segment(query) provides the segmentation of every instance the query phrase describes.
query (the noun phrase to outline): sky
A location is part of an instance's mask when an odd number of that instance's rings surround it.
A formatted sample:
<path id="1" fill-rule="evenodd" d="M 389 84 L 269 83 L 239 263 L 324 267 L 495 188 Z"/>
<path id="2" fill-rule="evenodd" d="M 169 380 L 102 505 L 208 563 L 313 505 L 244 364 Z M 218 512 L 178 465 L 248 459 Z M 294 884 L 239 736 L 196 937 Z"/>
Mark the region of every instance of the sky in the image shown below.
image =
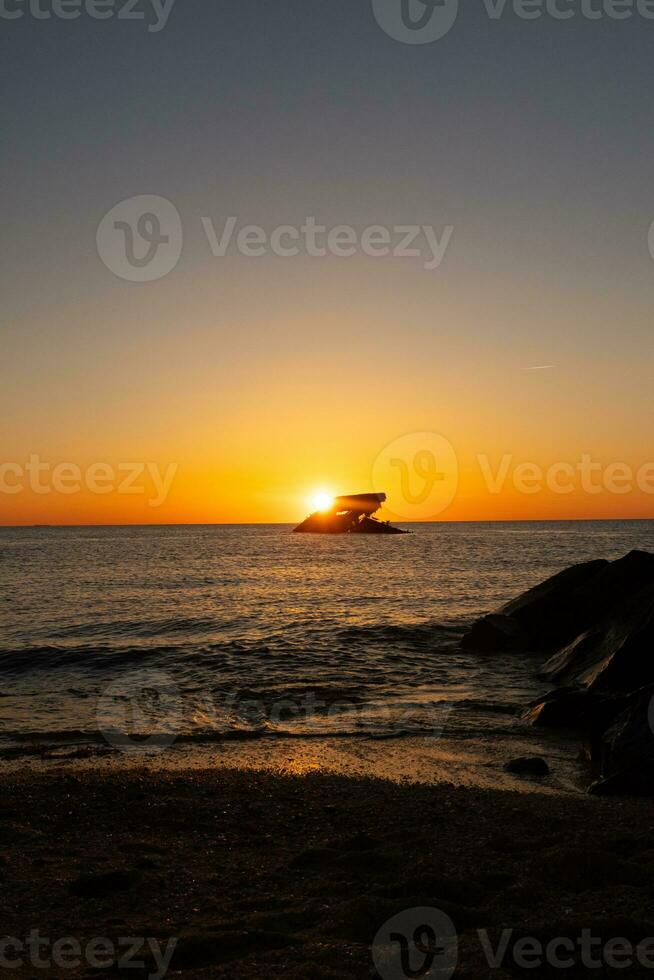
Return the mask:
<path id="1" fill-rule="evenodd" d="M 6 0 L 0 12 L 3 166 L 0 289 L 0 524 L 298 522 L 308 513 L 313 492 L 388 492 L 384 516 L 401 520 L 486 520 L 654 516 L 652 410 L 654 265 L 647 238 L 654 217 L 652 95 L 654 23 L 634 10 L 627 19 L 584 16 L 580 0 L 559 0 L 574 17 L 523 19 L 508 2 L 495 19 L 481 0 L 462 4 L 447 34 L 429 43 L 407 43 L 388 32 L 401 0 L 176 0 L 161 27 L 149 0 L 138 0 L 143 20 L 116 16 L 126 0 L 116 0 L 110 18 L 37 19 L 26 0 Z M 316 255 L 301 230 L 310 217 L 326 229 L 349 225 L 357 242 Z M 239 249 L 236 238 L 247 225 L 263 228 L 262 238 Z M 414 227 L 413 255 L 393 255 L 405 230 Z M 236 229 L 224 256 L 214 251 L 230 216 Z M 269 236 L 283 225 L 285 247 L 299 254 L 277 255 Z M 137 218 L 146 213 L 159 221 L 139 235 Z M 583 459 L 591 458 L 595 483 L 582 475 Z M 156 259 L 144 267 L 150 234 Z M 125 259 L 130 233 L 137 263 Z"/>

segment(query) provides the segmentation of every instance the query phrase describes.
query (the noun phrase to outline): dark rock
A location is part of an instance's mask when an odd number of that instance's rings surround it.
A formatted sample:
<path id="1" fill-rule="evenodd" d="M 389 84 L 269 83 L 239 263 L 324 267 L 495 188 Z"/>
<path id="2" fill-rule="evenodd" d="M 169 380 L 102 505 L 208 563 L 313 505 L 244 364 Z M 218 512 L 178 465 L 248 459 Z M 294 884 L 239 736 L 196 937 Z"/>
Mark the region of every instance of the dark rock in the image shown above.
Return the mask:
<path id="1" fill-rule="evenodd" d="M 597 576 L 590 579 L 579 588 L 576 597 L 584 606 L 584 612 L 589 626 L 612 614 L 616 608 L 647 586 L 654 584 L 654 554 L 637 550 L 633 550 L 621 558 L 606 564 Z"/>
<path id="2" fill-rule="evenodd" d="M 512 773 L 522 775 L 545 776 L 549 775 L 550 771 L 548 764 L 542 757 L 518 757 L 507 762 L 504 767 L 505 770 Z"/>
<path id="3" fill-rule="evenodd" d="M 599 625 L 582 634 L 552 657 L 544 666 L 543 675 L 560 683 L 573 683 L 589 690 L 630 691 L 654 680 L 654 584 L 649 584 L 627 600 Z"/>
<path id="4" fill-rule="evenodd" d="M 605 559 L 583 563 L 567 568 L 520 595 L 492 614 L 477 621 L 462 640 L 462 646 L 469 649 L 491 650 L 498 649 L 497 642 L 504 637 L 518 643 L 518 636 L 523 648 L 541 651 L 555 649 L 576 636 L 583 628 L 579 606 L 574 597 L 575 591 L 593 581 L 609 564 Z"/>
<path id="5" fill-rule="evenodd" d="M 585 730 L 585 714 L 588 708 L 589 696 L 587 692 L 581 691 L 576 688 L 570 687 L 551 691 L 542 697 L 530 703 L 521 715 L 522 719 L 532 725 L 542 727 L 564 728 L 574 730 Z"/>
<path id="6" fill-rule="evenodd" d="M 595 780 L 588 786 L 588 793 L 592 795 L 603 796 L 644 795 L 648 795 L 644 786 L 635 785 L 632 774 L 628 773 L 617 773 L 612 776 Z"/>
<path id="7" fill-rule="evenodd" d="M 581 671 L 581 665 L 591 657 L 603 635 L 602 629 L 596 628 L 581 633 L 570 642 L 562 647 L 547 660 L 540 671 L 540 676 L 546 679 L 563 685 L 568 677 L 573 679 L 576 672 Z"/>
<path id="8" fill-rule="evenodd" d="M 578 564 L 565 569 L 512 600 L 489 617 L 477 622 L 461 643 L 468 648 L 487 648 L 471 646 L 471 635 L 477 632 L 481 641 L 489 634 L 505 633 L 516 640 L 520 637 L 521 649 L 541 651 L 554 651 L 574 642 L 583 634 L 599 627 L 613 616 L 619 608 L 648 586 L 654 587 L 654 555 L 646 552 L 633 551 L 612 563 L 602 559 Z M 510 627 L 506 620 L 516 625 Z"/>
<path id="9" fill-rule="evenodd" d="M 533 725 L 581 731 L 587 737 L 586 754 L 594 773 L 599 776 L 591 791 L 598 794 L 625 792 L 654 794 L 654 742 L 650 705 L 654 690 L 654 554 L 636 550 L 613 562 L 601 560 L 574 565 L 517 597 L 494 614 L 479 620 L 461 642 L 465 648 L 483 650 L 548 650 L 551 655 L 541 671 L 543 677 L 562 686 L 529 705 L 522 718 Z M 533 760 L 514 760 L 505 767 L 512 772 L 544 774 L 531 768 Z"/>
<path id="10" fill-rule="evenodd" d="M 595 770 L 599 772 L 600 777 L 591 787 L 590 791 L 597 795 L 627 794 L 650 795 L 654 792 L 654 684 L 633 693 L 627 706 L 613 721 L 596 744 L 591 761 Z"/>
<path id="11" fill-rule="evenodd" d="M 528 651 L 530 644 L 529 636 L 517 621 L 508 616 L 497 614 L 490 614 L 478 620 L 463 638 L 461 644 L 463 648 L 483 652 L 497 652 Z"/>
<path id="12" fill-rule="evenodd" d="M 512 617 L 528 634 L 538 649 L 545 650 L 554 648 L 571 639 L 585 628 L 584 610 L 580 608 L 578 594 L 595 580 L 610 564 L 604 560 L 596 560 L 575 565 L 560 572 L 514 599 L 499 610 L 502 615 Z"/>
<path id="13" fill-rule="evenodd" d="M 554 649 L 568 643 L 612 617 L 620 607 L 647 586 L 654 585 L 654 554 L 640 551 L 632 551 L 622 558 L 612 562 L 602 560 L 583 563 L 567 569 L 507 604 L 500 612 L 517 620 L 535 640 L 540 640 L 541 650 Z"/>
<path id="14" fill-rule="evenodd" d="M 91 898 L 100 898 L 118 892 L 127 890 L 135 885 L 138 880 L 138 875 L 133 871 L 115 870 L 106 872 L 82 874 L 69 885 L 69 893 L 78 897 Z"/>
<path id="15" fill-rule="evenodd" d="M 590 736 L 603 732 L 616 716 L 626 705 L 628 698 L 623 694 L 598 694 L 574 687 L 564 687 L 553 690 L 543 697 L 531 703 L 522 715 L 522 719 L 535 726 L 578 731 Z"/>
<path id="16" fill-rule="evenodd" d="M 294 529 L 294 533 L 327 533 L 331 534 L 352 533 L 377 534 L 405 534 L 410 532 L 393 526 L 387 521 L 381 521 L 371 516 L 379 510 L 386 498 L 385 493 L 364 493 L 335 496 L 326 510 L 314 512 Z"/>

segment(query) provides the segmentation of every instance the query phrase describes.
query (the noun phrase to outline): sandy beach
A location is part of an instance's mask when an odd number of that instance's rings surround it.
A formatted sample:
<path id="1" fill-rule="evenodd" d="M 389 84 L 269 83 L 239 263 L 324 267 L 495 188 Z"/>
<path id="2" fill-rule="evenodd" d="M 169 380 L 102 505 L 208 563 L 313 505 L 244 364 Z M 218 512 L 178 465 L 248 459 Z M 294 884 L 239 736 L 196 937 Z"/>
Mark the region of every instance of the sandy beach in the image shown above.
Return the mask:
<path id="1" fill-rule="evenodd" d="M 25 944 L 34 929 L 44 939 L 39 956 L 47 963 L 55 940 L 72 937 L 83 952 L 77 966 L 33 968 L 27 948 L 2 948 L 13 964 L 5 976 L 96 976 L 103 963 L 105 975 L 163 976 L 214 977 L 375 978 L 370 946 L 379 928 L 392 916 L 407 909 L 434 906 L 451 918 L 459 937 L 456 977 L 507 977 L 523 972 L 511 953 L 518 937 L 579 937 L 586 928 L 604 940 L 625 937 L 634 944 L 654 935 L 651 901 L 654 869 L 654 817 L 649 803 L 636 800 L 608 800 L 578 795 L 521 793 L 338 776 L 318 772 L 296 775 L 228 769 L 165 771 L 149 766 L 119 772 L 53 764 L 50 769 L 3 773 L 0 809 L 3 934 Z M 504 929 L 514 930 L 501 964 L 493 969 L 487 960 L 479 928 L 495 949 Z M 599 974 L 578 960 L 573 968 L 551 972 L 560 977 Z M 145 949 L 126 963 L 126 937 L 139 937 Z M 102 936 L 105 951 L 90 965 L 85 949 Z M 651 975 L 651 969 L 635 964 L 628 975 Z"/>

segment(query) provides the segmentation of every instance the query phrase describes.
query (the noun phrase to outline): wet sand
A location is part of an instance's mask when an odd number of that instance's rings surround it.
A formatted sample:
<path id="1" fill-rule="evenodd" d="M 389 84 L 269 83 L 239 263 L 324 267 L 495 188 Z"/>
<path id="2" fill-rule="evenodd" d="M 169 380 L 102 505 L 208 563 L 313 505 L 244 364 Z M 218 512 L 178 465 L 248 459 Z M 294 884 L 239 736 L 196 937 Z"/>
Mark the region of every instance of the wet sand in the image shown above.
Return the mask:
<path id="1" fill-rule="evenodd" d="M 399 782 L 441 783 L 485 789 L 501 789 L 549 794 L 583 792 L 591 777 L 579 761 L 579 742 L 577 738 L 566 739 L 532 729 L 529 740 L 523 737 L 495 739 L 455 739 L 420 737 L 397 739 L 270 739 L 248 742 L 227 742 L 202 750 L 179 747 L 164 764 L 192 768 L 218 765 L 231 768 L 269 770 L 286 774 L 304 774 L 314 772 L 326 772 L 338 775 L 388 779 Z M 504 766 L 510 759 L 526 755 L 546 757 L 551 772 L 547 778 L 526 780 L 505 771 Z"/>
<path id="2" fill-rule="evenodd" d="M 38 771 L 68 760 L 85 769 L 131 769 L 147 760 L 156 768 L 178 770 L 222 768 L 263 770 L 295 775 L 317 772 L 348 776 L 373 777 L 403 782 L 442 783 L 486 789 L 500 789 L 549 794 L 584 792 L 592 777 L 580 760 L 580 742 L 577 736 L 564 737 L 557 733 L 526 727 L 516 731 L 516 736 L 456 738 L 422 736 L 399 738 L 352 738 L 288 737 L 202 741 L 178 739 L 156 751 L 146 753 L 138 742 L 119 749 L 103 740 L 60 742 L 21 742 L 0 748 L 0 770 L 29 766 Z M 506 771 L 504 766 L 510 759 L 526 755 L 545 757 L 550 770 L 547 778 L 525 780 Z"/>
<path id="3" fill-rule="evenodd" d="M 93 937 L 107 937 L 117 945 L 122 937 L 151 937 L 164 947 L 171 938 L 177 940 L 169 976 L 244 978 L 374 978 L 370 946 L 377 929 L 395 912 L 430 905 L 447 912 L 459 933 L 459 960 L 455 977 L 509 977 L 521 972 L 511 959 L 492 971 L 485 959 L 476 929 L 487 928 L 495 944 L 503 927 L 515 929 L 514 936 L 575 937 L 586 927 L 605 937 L 625 936 L 636 942 L 654 934 L 654 814 L 648 801 L 598 799 L 581 795 L 494 791 L 477 788 L 403 783 L 314 772 L 296 775 L 226 768 L 172 770 L 150 765 L 127 770 L 50 763 L 45 769 L 1 774 L 0 814 L 3 935 L 24 938 L 34 929 L 50 939 L 73 937 L 83 944 Z M 153 976 L 157 968 L 149 952 L 143 969 L 88 969 L 2 971 L 6 976 Z M 580 967 L 551 976 L 613 975 Z M 637 967 L 614 975 L 654 975 Z M 549 976 L 543 967 L 529 975 Z"/>

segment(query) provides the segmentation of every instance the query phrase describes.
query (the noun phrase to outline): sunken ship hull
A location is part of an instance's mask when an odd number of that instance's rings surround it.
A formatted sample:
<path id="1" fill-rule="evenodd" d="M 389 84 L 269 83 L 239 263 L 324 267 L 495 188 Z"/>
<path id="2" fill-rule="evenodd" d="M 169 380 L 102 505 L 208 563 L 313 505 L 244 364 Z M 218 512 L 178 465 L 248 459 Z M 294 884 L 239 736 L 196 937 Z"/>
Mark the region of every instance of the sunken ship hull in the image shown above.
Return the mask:
<path id="1" fill-rule="evenodd" d="M 316 533 L 339 534 L 351 533 L 372 534 L 404 534 L 408 532 L 376 519 L 372 516 L 386 499 L 385 493 L 358 494 L 335 497 L 330 510 L 313 513 L 294 529 L 294 533 Z"/>

